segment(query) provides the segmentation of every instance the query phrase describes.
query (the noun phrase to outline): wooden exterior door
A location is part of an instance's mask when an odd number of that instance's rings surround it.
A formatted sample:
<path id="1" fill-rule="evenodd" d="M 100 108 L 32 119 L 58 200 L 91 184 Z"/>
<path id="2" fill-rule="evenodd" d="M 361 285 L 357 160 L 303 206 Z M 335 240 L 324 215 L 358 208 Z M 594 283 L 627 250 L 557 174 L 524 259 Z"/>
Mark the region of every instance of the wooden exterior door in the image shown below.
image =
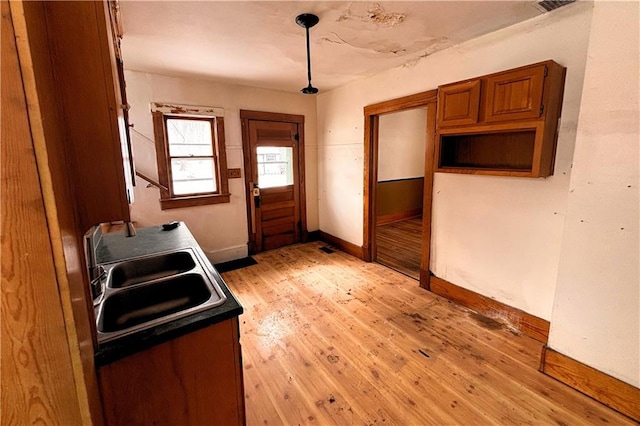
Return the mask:
<path id="1" fill-rule="evenodd" d="M 290 120 L 284 121 L 275 119 L 290 117 L 280 114 L 254 113 L 253 118 L 247 118 L 253 116 L 247 111 L 241 111 L 245 157 L 245 180 L 247 187 L 248 222 L 249 228 L 249 247 L 251 254 L 276 248 L 306 240 L 306 221 L 304 217 L 304 163 L 302 133 L 302 123 Z"/>

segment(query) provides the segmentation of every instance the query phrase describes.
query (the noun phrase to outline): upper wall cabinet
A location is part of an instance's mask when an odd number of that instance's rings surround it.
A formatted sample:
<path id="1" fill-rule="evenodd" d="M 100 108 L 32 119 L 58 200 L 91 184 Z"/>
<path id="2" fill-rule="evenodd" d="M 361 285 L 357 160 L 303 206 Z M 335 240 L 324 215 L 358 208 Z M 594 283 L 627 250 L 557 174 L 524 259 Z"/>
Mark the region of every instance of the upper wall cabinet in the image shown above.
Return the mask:
<path id="1" fill-rule="evenodd" d="M 497 122 L 510 120 L 531 119 L 537 119 L 543 111 L 542 99 L 544 78 L 548 68 L 544 63 L 530 67 L 489 76 L 486 79 L 485 120 L 489 122 Z"/>
<path id="2" fill-rule="evenodd" d="M 438 110 L 438 122 L 440 126 L 450 126 L 474 124 L 478 122 L 479 117 L 480 93 L 481 81 L 477 79 L 469 81 L 440 87 L 438 101 L 440 106 Z"/>
<path id="3" fill-rule="evenodd" d="M 49 107 L 42 114 L 45 120 L 58 119 L 64 123 L 61 140 L 47 138 L 47 149 L 62 152 L 61 157 L 65 159 L 65 171 L 70 177 L 75 204 L 68 207 L 75 210 L 82 231 L 98 223 L 130 219 L 129 204 L 132 194 L 131 157 L 126 137 L 127 126 L 125 112 L 127 107 L 120 87 L 121 81 L 116 60 L 115 40 L 112 33 L 110 1 L 43 1 L 39 2 L 25 2 L 25 17 L 33 63 L 33 67 L 40 103 Z"/>
<path id="4" fill-rule="evenodd" d="M 435 172 L 501 175 L 527 177 L 545 177 L 553 174 L 558 123 L 560 115 L 566 69 L 552 60 L 439 87 L 438 100 L 438 118 Z"/>

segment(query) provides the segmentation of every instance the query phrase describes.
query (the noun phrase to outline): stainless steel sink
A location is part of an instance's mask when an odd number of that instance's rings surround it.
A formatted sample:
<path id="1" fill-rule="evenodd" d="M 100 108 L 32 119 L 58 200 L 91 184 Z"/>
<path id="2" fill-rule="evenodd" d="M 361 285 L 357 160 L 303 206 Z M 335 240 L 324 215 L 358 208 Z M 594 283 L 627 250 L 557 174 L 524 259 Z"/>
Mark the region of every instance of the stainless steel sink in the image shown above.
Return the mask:
<path id="1" fill-rule="evenodd" d="M 151 327 L 162 324 L 220 305 L 226 301 L 226 297 L 220 288 L 211 272 L 203 264 L 193 250 L 189 249 L 180 250 L 141 257 L 103 265 L 106 271 L 104 294 L 101 302 L 96 309 L 96 317 L 99 342 L 107 341 Z"/>
<path id="2" fill-rule="evenodd" d="M 191 270 L 196 267 L 195 260 L 191 252 L 186 251 L 177 251 L 153 256 L 138 258 L 121 262 L 116 265 L 111 269 L 111 273 L 107 285 L 112 288 L 121 288 L 153 280 L 171 276 Z"/>

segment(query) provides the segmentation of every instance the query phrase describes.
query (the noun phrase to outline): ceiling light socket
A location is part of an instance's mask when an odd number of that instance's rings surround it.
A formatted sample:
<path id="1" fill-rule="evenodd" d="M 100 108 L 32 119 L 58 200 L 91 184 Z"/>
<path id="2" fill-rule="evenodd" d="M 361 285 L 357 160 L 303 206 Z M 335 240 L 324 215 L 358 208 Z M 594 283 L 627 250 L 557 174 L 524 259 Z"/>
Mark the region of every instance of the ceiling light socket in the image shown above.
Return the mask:
<path id="1" fill-rule="evenodd" d="M 302 89 L 301 88 L 301 93 L 306 94 L 317 94 L 319 90 L 309 84 L 310 85 L 306 87 Z"/>
<path id="2" fill-rule="evenodd" d="M 316 15 L 308 13 L 298 15 L 295 19 L 295 22 L 300 26 L 304 28 L 311 28 L 316 25 L 319 21 L 319 19 Z"/>

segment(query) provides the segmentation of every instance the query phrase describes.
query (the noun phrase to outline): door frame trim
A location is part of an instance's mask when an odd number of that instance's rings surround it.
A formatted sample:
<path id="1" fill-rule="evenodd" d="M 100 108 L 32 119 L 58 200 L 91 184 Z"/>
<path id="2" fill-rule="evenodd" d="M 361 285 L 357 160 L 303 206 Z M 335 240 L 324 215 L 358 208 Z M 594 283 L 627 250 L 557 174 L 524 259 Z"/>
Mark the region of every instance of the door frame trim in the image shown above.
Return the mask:
<path id="1" fill-rule="evenodd" d="M 378 172 L 378 128 L 380 115 L 418 108 L 427 107 L 427 139 L 426 143 L 423 204 L 423 220 L 420 277 L 420 286 L 429 290 L 431 239 L 432 205 L 433 189 L 435 142 L 437 101 L 437 89 L 427 91 L 370 105 L 364 107 L 364 187 L 363 196 L 364 200 L 363 257 L 364 261 L 373 261 L 375 250 L 377 213 L 376 212 L 376 196 Z"/>
<path id="2" fill-rule="evenodd" d="M 240 114 L 242 133 L 242 140 L 244 171 L 244 190 L 246 203 L 248 242 L 249 253 L 252 254 L 256 253 L 256 235 L 251 232 L 251 204 L 253 201 L 251 195 L 251 188 L 249 188 L 251 173 L 249 122 L 250 120 L 294 123 L 298 125 L 298 161 L 297 168 L 299 183 L 300 218 L 301 224 L 300 237 L 302 242 L 306 242 L 308 238 L 306 207 L 306 181 L 305 177 L 304 126 L 305 116 L 300 115 L 247 110 L 240 109 Z"/>

